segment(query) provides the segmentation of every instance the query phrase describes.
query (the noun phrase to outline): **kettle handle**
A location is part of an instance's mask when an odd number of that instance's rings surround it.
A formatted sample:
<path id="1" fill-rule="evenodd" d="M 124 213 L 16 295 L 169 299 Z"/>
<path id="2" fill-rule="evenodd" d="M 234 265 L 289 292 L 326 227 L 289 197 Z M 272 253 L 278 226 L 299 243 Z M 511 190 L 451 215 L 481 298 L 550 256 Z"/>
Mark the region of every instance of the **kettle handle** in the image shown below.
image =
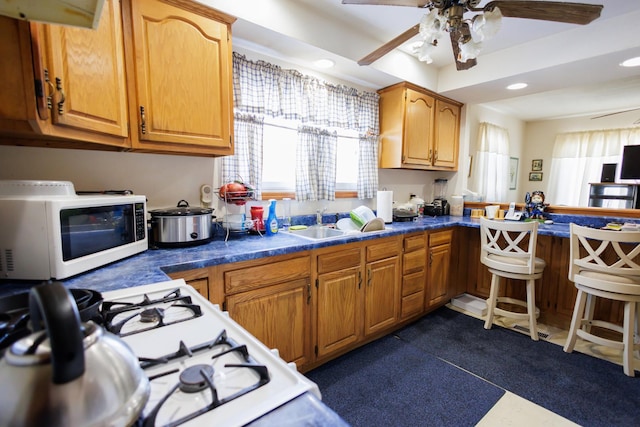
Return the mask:
<path id="1" fill-rule="evenodd" d="M 71 381 L 81 376 L 85 370 L 83 336 L 78 309 L 70 294 L 60 282 L 49 282 L 34 287 L 30 290 L 29 299 L 29 307 L 32 326 L 34 332 L 43 329 L 42 321 L 50 341 L 52 365 L 52 379 L 54 384 L 63 384 Z"/>

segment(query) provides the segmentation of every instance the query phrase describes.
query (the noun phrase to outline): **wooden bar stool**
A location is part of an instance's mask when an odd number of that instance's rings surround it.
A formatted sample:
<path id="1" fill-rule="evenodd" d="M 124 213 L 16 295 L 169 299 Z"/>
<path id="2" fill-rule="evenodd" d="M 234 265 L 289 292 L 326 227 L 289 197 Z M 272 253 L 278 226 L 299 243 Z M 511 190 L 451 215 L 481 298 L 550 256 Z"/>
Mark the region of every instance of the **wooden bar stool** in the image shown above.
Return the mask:
<path id="1" fill-rule="evenodd" d="M 597 344 L 622 350 L 624 374 L 634 377 L 634 353 L 640 359 L 640 318 L 638 314 L 640 306 L 640 232 L 599 230 L 570 224 L 570 259 L 569 278 L 578 290 L 571 323 L 564 351 L 568 353 L 572 353 L 578 337 Z M 623 302 L 624 306 L 624 318 L 621 326 L 608 320 L 594 319 L 596 297 Z M 621 333 L 623 337 L 619 340 L 604 337 L 591 330 L 593 326 Z"/>
<path id="2" fill-rule="evenodd" d="M 481 262 L 487 266 L 492 275 L 490 295 L 487 301 L 487 315 L 484 328 L 489 330 L 492 326 L 494 315 L 502 316 L 518 320 L 527 319 L 532 340 L 538 340 L 537 321 L 539 310 L 535 305 L 535 280 L 541 278 L 546 265 L 545 260 L 535 257 L 538 225 L 538 221 L 524 222 L 498 221 L 481 218 Z M 525 281 L 526 285 L 526 301 L 499 295 L 501 278 L 507 278 Z M 526 313 L 498 307 L 502 302 L 526 308 Z"/>

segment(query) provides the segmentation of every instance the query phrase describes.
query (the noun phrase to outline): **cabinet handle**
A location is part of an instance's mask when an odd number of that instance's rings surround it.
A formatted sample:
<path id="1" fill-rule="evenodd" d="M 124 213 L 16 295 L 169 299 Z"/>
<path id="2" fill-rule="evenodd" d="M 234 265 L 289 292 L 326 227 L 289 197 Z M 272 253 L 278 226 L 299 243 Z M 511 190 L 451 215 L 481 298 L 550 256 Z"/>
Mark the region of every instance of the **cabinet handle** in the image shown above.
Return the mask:
<path id="1" fill-rule="evenodd" d="M 307 304 L 310 304 L 311 298 L 311 286 L 310 282 L 308 283 L 307 284 Z"/>
<path id="2" fill-rule="evenodd" d="M 46 97 L 46 99 L 47 109 L 52 110 L 52 106 L 53 102 L 52 102 L 54 91 L 55 93 L 55 88 L 49 77 L 49 73 L 47 68 L 43 70 L 44 74 L 44 79 L 46 83 L 49 87 L 50 89 L 49 93 Z"/>
<path id="3" fill-rule="evenodd" d="M 433 162 L 435 163 L 437 161 L 438 157 L 438 152 L 436 149 L 434 152 L 434 158 Z"/>
<path id="4" fill-rule="evenodd" d="M 140 121 L 141 119 L 140 128 L 142 134 L 146 134 L 146 121 L 145 110 L 144 106 L 140 106 Z"/>
<path id="5" fill-rule="evenodd" d="M 371 286 L 371 282 L 372 278 L 371 270 L 369 267 L 367 274 L 368 275 L 367 280 L 367 286 L 369 287 Z"/>
<path id="6" fill-rule="evenodd" d="M 362 289 L 361 288 L 362 281 L 361 272 L 358 272 L 358 289 Z"/>
<path id="7" fill-rule="evenodd" d="M 429 256 L 429 266 L 431 266 L 433 262 L 433 253 L 430 253 Z"/>
<path id="8" fill-rule="evenodd" d="M 61 96 L 61 100 L 57 103 L 58 109 L 58 114 L 63 116 L 64 112 L 64 104 L 66 100 L 66 97 L 62 86 L 62 82 L 60 78 L 56 77 L 56 89 L 60 92 Z"/>
<path id="9" fill-rule="evenodd" d="M 429 149 L 428 159 L 431 159 L 432 163 L 433 161 L 433 150 L 431 149 Z"/>

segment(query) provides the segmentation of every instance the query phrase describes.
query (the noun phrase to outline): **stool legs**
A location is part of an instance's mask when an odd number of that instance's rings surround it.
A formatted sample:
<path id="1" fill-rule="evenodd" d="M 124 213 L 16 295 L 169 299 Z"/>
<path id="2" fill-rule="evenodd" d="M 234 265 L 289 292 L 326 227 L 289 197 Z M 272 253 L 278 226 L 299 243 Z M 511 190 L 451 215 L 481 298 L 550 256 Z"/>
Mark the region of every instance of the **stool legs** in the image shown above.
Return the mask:
<path id="1" fill-rule="evenodd" d="M 535 341 L 539 340 L 536 317 L 535 296 L 535 279 L 527 280 L 526 290 L 527 292 L 527 309 L 529 317 L 529 326 L 531 339 Z"/>
<path id="2" fill-rule="evenodd" d="M 569 330 L 567 340 L 563 348 L 564 352 L 571 353 L 575 346 L 577 338 L 577 329 L 581 327 L 583 315 L 585 309 L 586 303 L 586 294 L 582 290 L 578 289 L 575 305 Z"/>
<path id="3" fill-rule="evenodd" d="M 625 302 L 624 310 L 623 331 L 623 368 L 626 375 L 633 377 L 635 376 L 634 363 L 634 334 L 636 319 L 636 303 L 628 301 L 629 302 Z"/>
<path id="4" fill-rule="evenodd" d="M 487 329 L 491 329 L 493 323 L 494 311 L 497 303 L 497 299 L 499 294 L 500 284 L 500 278 L 497 274 L 492 274 L 492 277 L 489 297 L 487 300 L 487 317 L 485 321 L 484 328 Z"/>

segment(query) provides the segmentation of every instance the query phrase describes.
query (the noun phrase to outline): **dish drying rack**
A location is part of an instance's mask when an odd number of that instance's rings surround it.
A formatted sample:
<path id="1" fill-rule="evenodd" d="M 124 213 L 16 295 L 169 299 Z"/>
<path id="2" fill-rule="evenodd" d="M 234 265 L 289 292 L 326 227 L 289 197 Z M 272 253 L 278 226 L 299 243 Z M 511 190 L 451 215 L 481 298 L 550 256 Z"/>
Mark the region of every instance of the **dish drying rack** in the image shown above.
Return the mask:
<path id="1" fill-rule="evenodd" d="M 225 214 L 222 221 L 222 225 L 225 231 L 225 243 L 231 234 L 245 234 L 253 230 L 258 234 L 262 234 L 252 219 L 246 217 L 246 213 L 244 207 L 248 201 L 255 201 L 255 193 L 252 186 L 244 184 L 246 188 L 244 191 L 221 191 L 222 187 L 218 189 L 216 193 L 225 206 Z M 229 216 L 241 216 L 241 220 L 237 221 L 230 221 Z M 232 213 L 240 209 L 242 213 Z"/>

